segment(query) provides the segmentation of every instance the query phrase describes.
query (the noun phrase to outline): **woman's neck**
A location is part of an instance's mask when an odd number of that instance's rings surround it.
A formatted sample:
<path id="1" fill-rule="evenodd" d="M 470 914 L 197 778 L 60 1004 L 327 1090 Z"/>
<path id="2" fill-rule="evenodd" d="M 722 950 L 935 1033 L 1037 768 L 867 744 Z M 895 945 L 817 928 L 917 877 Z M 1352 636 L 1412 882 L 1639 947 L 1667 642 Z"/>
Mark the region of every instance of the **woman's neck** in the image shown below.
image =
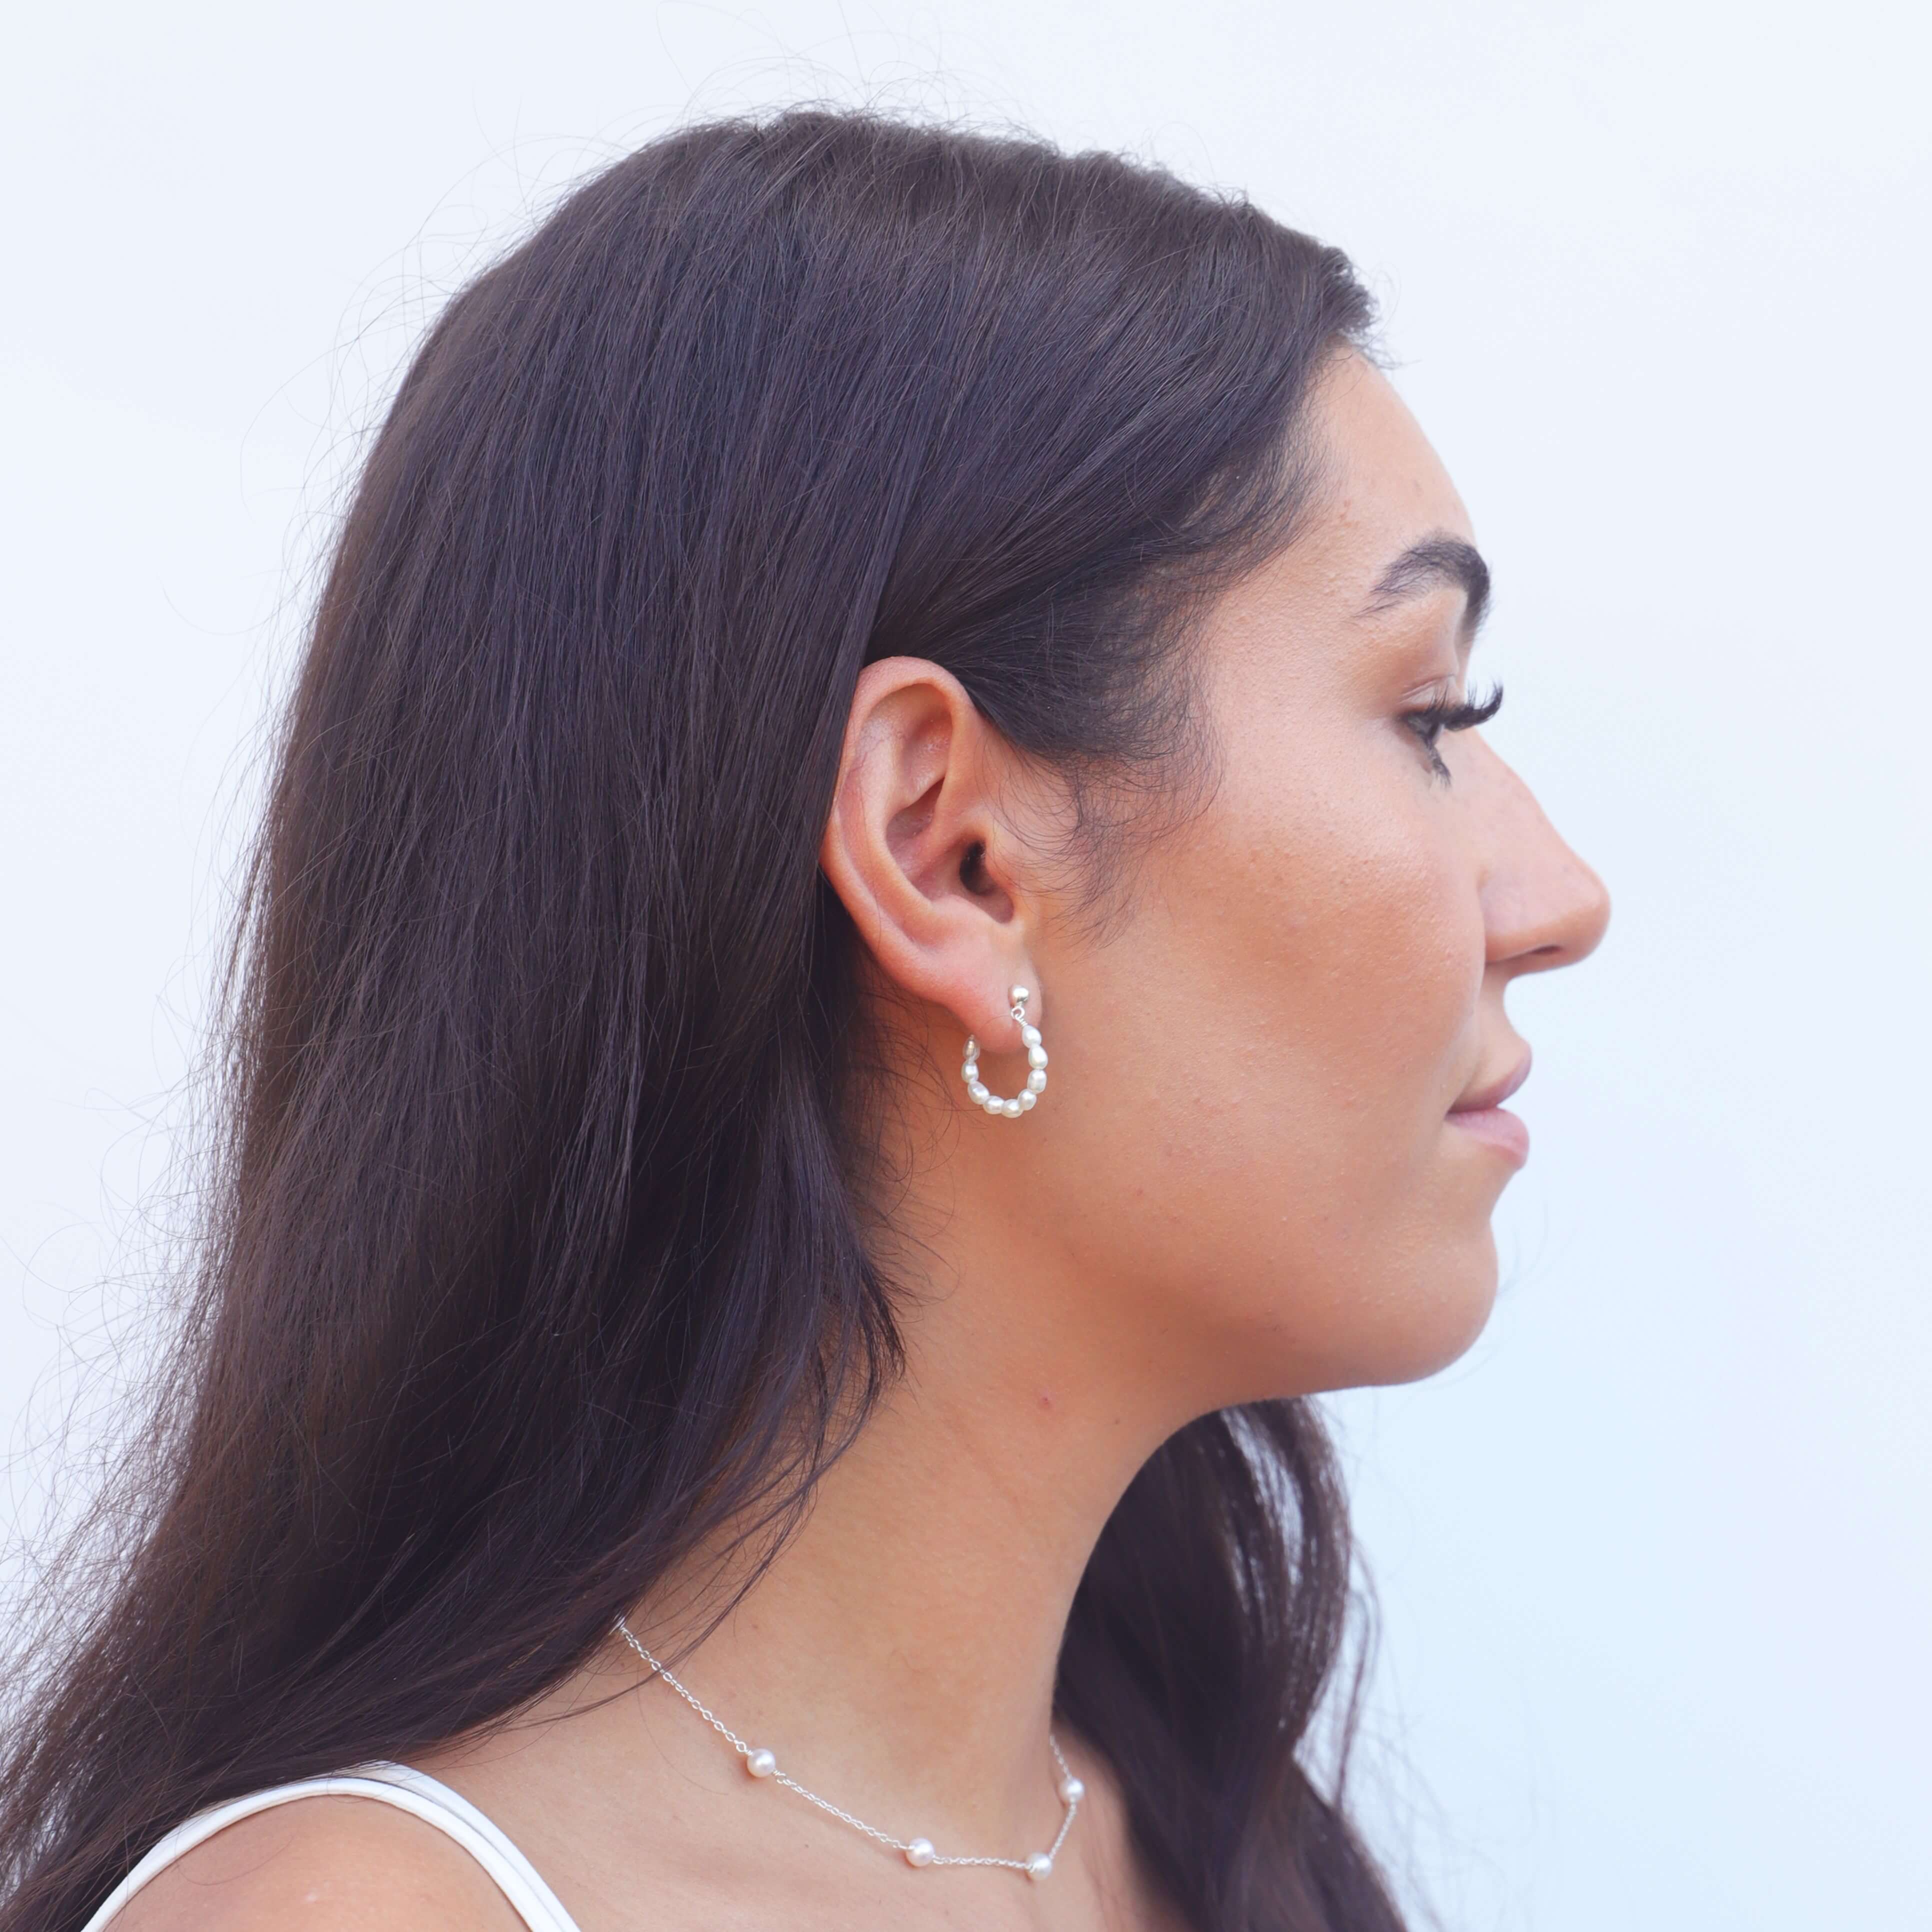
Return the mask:
<path id="1" fill-rule="evenodd" d="M 910 1380 L 889 1394 L 854 1444 L 820 1480 L 806 1519 L 728 1618 L 676 1666 L 680 1677 L 750 1743 L 772 1748 L 784 1770 L 833 1802 L 902 1836 L 916 1829 L 946 1849 L 1022 1855 L 1058 1817 L 1047 1736 L 1061 1633 L 1088 1553 L 1115 1499 L 1148 1450 L 1124 1444 L 1115 1466 L 1099 1468 L 1065 1390 L 977 1388 L 970 1404 Z M 1070 1457 L 1064 1445 L 1076 1430 L 1088 1454 Z"/>
<path id="2" fill-rule="evenodd" d="M 946 1850 L 1024 1856 L 1058 1827 L 1058 1804 L 1047 1738 L 1061 1635 L 1087 1560 L 1122 1491 L 1162 1439 L 1182 1422 L 1174 1360 L 1135 1360 L 1132 1323 L 1106 1320 L 1105 1285 L 1082 1279 L 1077 1252 L 1019 1217 L 935 1211 L 926 1203 L 921 1286 L 903 1312 L 908 1364 L 846 1451 L 820 1479 L 805 1519 L 727 1619 L 675 1666 L 680 1677 L 748 1743 L 772 1749 L 783 1768 L 836 1804 L 900 1836 L 918 1831 Z M 649 1644 L 680 1634 L 645 1604 L 638 1629 Z M 965 1187 L 967 1198 L 1002 1199 L 989 1177 Z"/>

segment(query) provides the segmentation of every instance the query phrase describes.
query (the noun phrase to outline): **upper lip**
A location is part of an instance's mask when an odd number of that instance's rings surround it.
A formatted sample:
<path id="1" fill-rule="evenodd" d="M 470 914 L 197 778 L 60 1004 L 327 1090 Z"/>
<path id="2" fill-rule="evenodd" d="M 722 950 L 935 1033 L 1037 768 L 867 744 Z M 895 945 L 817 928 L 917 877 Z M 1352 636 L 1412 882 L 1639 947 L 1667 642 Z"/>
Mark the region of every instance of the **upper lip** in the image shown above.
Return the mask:
<path id="1" fill-rule="evenodd" d="M 1498 1106 L 1522 1086 L 1531 1071 L 1532 1055 L 1527 1048 L 1520 1060 L 1512 1071 L 1486 1086 L 1463 1096 L 1450 1110 L 1452 1113 L 1484 1109 Z"/>

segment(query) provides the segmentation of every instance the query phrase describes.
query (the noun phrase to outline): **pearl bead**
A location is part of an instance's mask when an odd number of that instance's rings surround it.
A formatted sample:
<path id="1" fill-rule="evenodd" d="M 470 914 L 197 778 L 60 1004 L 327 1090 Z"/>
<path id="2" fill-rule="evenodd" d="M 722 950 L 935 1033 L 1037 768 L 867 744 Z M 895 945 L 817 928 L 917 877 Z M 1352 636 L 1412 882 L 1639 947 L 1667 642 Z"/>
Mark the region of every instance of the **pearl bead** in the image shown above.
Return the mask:
<path id="1" fill-rule="evenodd" d="M 1048 1054 L 1042 1046 L 1034 1045 L 1028 1048 L 1028 1066 L 1036 1070 L 1048 1065 Z"/>
<path id="2" fill-rule="evenodd" d="M 1027 1876 L 1035 1882 L 1042 1881 L 1051 1875 L 1053 1868 L 1053 1861 L 1050 1856 L 1043 1852 L 1037 1852 L 1028 1858 L 1025 1868 Z"/>
<path id="3" fill-rule="evenodd" d="M 932 1864 L 935 1856 L 934 1848 L 929 1840 L 923 1838 L 916 1838 L 908 1844 L 904 1855 L 908 1863 L 916 1868 L 924 1868 Z"/>
<path id="4" fill-rule="evenodd" d="M 1023 1110 L 1016 1098 L 1008 1098 L 1002 1102 L 1002 1111 L 1006 1118 L 1017 1118 Z"/>
<path id="5" fill-rule="evenodd" d="M 1018 1103 L 1022 1111 L 1029 1111 L 1037 1104 L 1038 1094 L 1030 1090 L 1024 1090 L 1017 1097 Z"/>
<path id="6" fill-rule="evenodd" d="M 746 1769 L 752 1778 L 762 1779 L 771 1777 L 777 1770 L 777 1762 L 774 1754 L 768 1749 L 759 1748 L 749 1752 L 746 1760 Z"/>
<path id="7" fill-rule="evenodd" d="M 989 1114 L 1004 1114 L 1005 1102 L 1001 1097 L 989 1094 L 986 1099 L 980 1102 Z"/>
<path id="8" fill-rule="evenodd" d="M 968 1090 L 970 1096 L 975 1103 L 984 1106 L 989 1099 L 989 1090 L 976 1078 L 968 1083 Z"/>
<path id="9" fill-rule="evenodd" d="M 1044 1090 L 1047 1084 L 1047 1076 L 1043 1070 L 1036 1069 L 1029 1074 L 1026 1083 L 1027 1090 L 1036 1096 Z"/>
<path id="10" fill-rule="evenodd" d="M 1083 1781 L 1077 1776 L 1070 1773 L 1060 1780 L 1058 1787 L 1059 1795 L 1064 1804 L 1070 1807 L 1078 1802 L 1084 1796 L 1085 1788 Z"/>
<path id="11" fill-rule="evenodd" d="M 1028 1023 L 1021 1028 L 1021 1037 L 1023 1044 L 1029 1048 L 1040 1046 L 1042 1039 L 1039 1028 Z"/>
<path id="12" fill-rule="evenodd" d="M 1022 1004 L 1031 997 L 1030 989 L 1023 986 L 1016 985 L 1009 988 L 1009 998 L 1010 1004 Z"/>

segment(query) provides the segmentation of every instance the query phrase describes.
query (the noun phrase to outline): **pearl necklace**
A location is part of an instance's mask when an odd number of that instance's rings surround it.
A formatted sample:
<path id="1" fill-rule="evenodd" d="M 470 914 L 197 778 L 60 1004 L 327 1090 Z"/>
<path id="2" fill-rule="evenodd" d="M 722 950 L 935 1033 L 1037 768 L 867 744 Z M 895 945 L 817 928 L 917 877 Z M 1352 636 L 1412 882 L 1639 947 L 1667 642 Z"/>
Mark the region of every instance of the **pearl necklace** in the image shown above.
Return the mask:
<path id="1" fill-rule="evenodd" d="M 620 1615 L 614 1627 L 648 1667 L 734 1748 L 752 1778 L 772 1780 L 883 1846 L 901 1853 L 908 1864 L 919 1869 L 936 1865 L 995 1867 L 1017 1870 L 1037 1882 L 1049 1876 L 1084 1794 L 1084 1784 L 1070 1769 L 1051 1730 L 1048 1743 L 1060 1774 L 1057 1789 L 1064 1811 L 1058 1832 L 1048 1850 L 1020 1858 L 940 1854 L 925 1836 L 902 1840 L 863 1822 L 804 1786 L 781 1769 L 771 1750 L 752 1746 L 732 1731 L 641 1643 Z"/>

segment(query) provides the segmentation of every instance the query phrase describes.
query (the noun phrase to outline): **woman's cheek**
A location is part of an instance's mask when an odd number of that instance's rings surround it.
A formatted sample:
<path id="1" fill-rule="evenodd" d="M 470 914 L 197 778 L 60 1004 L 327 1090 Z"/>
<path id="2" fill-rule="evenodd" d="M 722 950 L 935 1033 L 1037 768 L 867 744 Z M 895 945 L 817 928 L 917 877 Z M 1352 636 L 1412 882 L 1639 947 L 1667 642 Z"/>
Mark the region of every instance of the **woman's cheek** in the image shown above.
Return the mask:
<path id="1" fill-rule="evenodd" d="M 1334 1047 L 1359 1068 L 1374 1070 L 1378 1088 L 1388 1094 L 1437 1090 L 1444 1078 L 1454 1079 L 1459 1048 L 1475 1010 L 1483 978 L 1484 928 L 1480 902 L 1457 845 L 1424 814 L 1394 811 L 1364 829 L 1364 837 L 1338 877 L 1341 890 L 1324 927 L 1328 941 L 1323 976 L 1335 999 Z"/>

